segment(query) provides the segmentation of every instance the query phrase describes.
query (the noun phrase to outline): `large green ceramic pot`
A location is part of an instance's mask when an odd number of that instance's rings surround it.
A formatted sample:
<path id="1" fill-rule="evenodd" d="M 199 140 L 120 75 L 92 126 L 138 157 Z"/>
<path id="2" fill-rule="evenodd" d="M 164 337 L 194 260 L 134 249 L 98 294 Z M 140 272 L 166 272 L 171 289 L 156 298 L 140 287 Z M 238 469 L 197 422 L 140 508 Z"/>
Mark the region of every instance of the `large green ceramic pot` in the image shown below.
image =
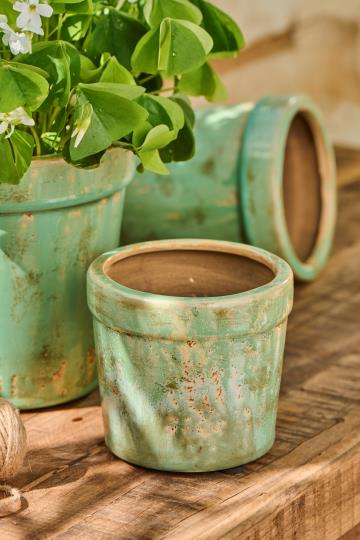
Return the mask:
<path id="1" fill-rule="evenodd" d="M 176 471 L 199 472 L 234 467 L 255 459 L 267 452 L 274 442 L 279 390 L 287 319 L 293 302 L 293 276 L 289 265 L 278 257 L 260 249 L 241 244 L 208 240 L 166 240 L 123 247 L 100 257 L 91 266 L 88 273 L 88 303 L 94 318 L 95 339 L 99 365 L 99 379 L 107 445 L 116 455 L 129 462 L 151 468 Z"/>
<path id="2" fill-rule="evenodd" d="M 331 248 L 336 216 L 336 186 L 334 153 L 320 112 L 310 99 L 302 96 L 286 97 L 267 97 L 254 104 L 244 104 L 228 107 L 217 107 L 198 111 L 196 128 L 197 152 L 193 160 L 169 165 L 170 177 L 147 173 L 137 176 L 127 192 L 124 217 L 122 243 L 126 244 L 148 240 L 171 238 L 208 238 L 251 243 L 275 253 L 289 262 L 297 278 L 305 281 L 314 279 L 325 265 Z"/>
<path id="3" fill-rule="evenodd" d="M 105 155 L 99 168 L 91 170 L 75 169 L 60 158 L 35 159 L 19 185 L 0 184 L 0 288 L 1 292 L 0 315 L 0 394 L 20 408 L 37 408 L 61 403 L 80 397 L 94 388 L 97 382 L 91 319 L 86 303 L 86 272 L 90 263 L 101 253 L 118 245 L 122 215 L 125 187 L 133 175 L 132 155 L 119 149 L 113 149 Z"/>

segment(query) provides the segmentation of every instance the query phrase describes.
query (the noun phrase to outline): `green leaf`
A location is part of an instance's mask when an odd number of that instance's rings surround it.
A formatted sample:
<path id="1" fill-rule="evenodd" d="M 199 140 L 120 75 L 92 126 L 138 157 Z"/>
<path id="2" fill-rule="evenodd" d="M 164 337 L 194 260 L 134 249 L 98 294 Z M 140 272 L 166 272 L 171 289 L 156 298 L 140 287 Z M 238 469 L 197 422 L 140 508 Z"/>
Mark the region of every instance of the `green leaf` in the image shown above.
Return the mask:
<path id="1" fill-rule="evenodd" d="M 187 97 L 180 94 L 177 94 L 169 99 L 175 102 L 181 107 L 182 107 L 185 119 L 184 127 L 179 132 L 176 139 L 164 148 L 160 150 L 160 155 L 162 160 L 167 163 L 173 161 L 185 161 L 191 159 L 195 153 L 195 139 L 193 131 L 193 128 L 195 120 L 195 114 Z"/>
<path id="2" fill-rule="evenodd" d="M 70 16 L 68 14 L 62 25 L 61 32 L 61 38 L 68 42 L 75 42 L 79 41 L 85 37 L 89 29 L 92 22 L 92 17 L 81 14 L 78 14 Z"/>
<path id="3" fill-rule="evenodd" d="M 118 62 L 118 60 L 114 57 L 110 57 L 106 63 L 100 78 L 100 82 L 119 83 L 130 85 L 134 85 L 136 84 L 134 79 L 130 72 Z"/>
<path id="4" fill-rule="evenodd" d="M 103 69 L 103 65 L 97 68 L 93 62 L 90 59 L 83 55 L 80 55 L 80 78 L 81 82 L 87 82 L 85 83 L 93 82 L 97 81 L 101 75 Z"/>
<path id="5" fill-rule="evenodd" d="M 78 85 L 80 89 L 88 95 L 90 94 L 97 95 L 103 95 L 105 100 L 109 96 L 116 96 L 132 100 L 138 99 L 146 91 L 143 87 L 130 84 L 125 84 L 105 82 L 98 82 L 90 84 L 81 83 Z"/>
<path id="6" fill-rule="evenodd" d="M 83 2 L 83 0 L 51 0 L 50 4 L 77 4 Z"/>
<path id="7" fill-rule="evenodd" d="M 113 8 L 108 8 L 108 11 L 97 18 L 95 23 L 95 27 L 84 47 L 85 52 L 93 61 L 98 62 L 103 53 L 107 52 L 116 57 L 120 64 L 129 70 L 131 67 L 131 57 L 139 40 L 146 32 L 146 27 L 138 21 L 128 16 L 128 15 Z"/>
<path id="8" fill-rule="evenodd" d="M 188 21 L 178 21 L 170 19 L 165 19 L 160 27 L 160 36 L 159 67 L 160 71 L 164 71 L 169 76 L 186 73 L 192 69 L 203 64 L 209 52 L 211 51 L 213 44 L 211 37 L 203 29 Z"/>
<path id="9" fill-rule="evenodd" d="M 211 50 L 213 43 L 211 37 L 203 29 L 188 21 L 165 18 L 158 29 L 149 31 L 139 42 L 137 45 L 132 58 L 132 66 L 135 71 L 154 74 L 159 71 L 164 72 L 166 76 L 180 75 L 201 66 L 206 60 L 207 56 Z"/>
<path id="10" fill-rule="evenodd" d="M 183 76 L 179 82 L 178 87 L 180 91 L 192 96 L 205 96 L 210 101 L 224 101 L 227 97 L 227 92 L 222 82 L 212 67 L 207 63 L 203 65 L 203 66 L 185 74 Z"/>
<path id="11" fill-rule="evenodd" d="M 145 94 L 140 98 L 139 102 L 149 113 L 148 122 L 154 127 L 161 124 L 167 125 L 171 130 L 178 131 L 184 126 L 184 114 L 180 105 L 172 100 L 159 96 L 154 96 Z"/>
<path id="12" fill-rule="evenodd" d="M 202 20 L 202 15 L 201 11 L 187 0 L 149 0 L 145 3 L 144 10 L 144 15 L 146 20 L 151 27 L 158 27 L 165 18 L 169 17 L 175 19 L 181 19 L 189 21 L 195 24 L 200 24 Z"/>
<path id="13" fill-rule="evenodd" d="M 235 21 L 229 16 L 218 8 L 205 0 L 191 0 L 192 3 L 200 9 L 203 15 L 202 27 L 211 35 L 214 43 L 212 51 L 212 56 L 225 57 L 232 57 L 237 56 L 239 50 L 244 47 L 244 38 L 242 33 Z"/>
<path id="14" fill-rule="evenodd" d="M 140 125 L 144 123 L 148 115 L 147 111 L 142 107 L 133 101 L 122 96 L 120 90 L 113 92 L 114 87 L 126 86 L 130 89 L 139 88 L 128 85 L 113 85 L 109 83 L 96 83 L 93 85 L 80 85 L 74 113 L 74 120 L 77 127 L 86 126 L 85 134 L 76 149 L 74 136 L 70 144 L 70 154 L 72 161 L 76 162 L 106 149 L 114 142 L 128 135 L 132 132 Z M 84 110 L 92 111 L 90 118 L 84 118 Z"/>
<path id="15" fill-rule="evenodd" d="M 40 75 L 46 79 L 48 77 L 48 73 L 44 70 L 36 66 L 30 65 L 26 65 L 26 69 L 27 69 L 36 73 Z M 17 62 L 13 60 L 11 60 L 11 65 L 12 67 L 21 69 L 24 68 L 24 62 Z M 21 58 L 21 55 L 18 55 L 17 58 Z M 0 63 L 1 65 L 1 60 Z"/>
<path id="16" fill-rule="evenodd" d="M 174 159 L 181 160 L 180 156 L 186 159 L 193 155 L 194 147 L 194 140 L 192 132 L 192 128 L 194 120 L 194 114 L 187 97 L 179 94 L 171 98 L 145 95 L 141 97 L 139 101 L 141 105 L 149 111 L 149 116 L 146 122 L 134 132 L 132 142 L 135 147 L 144 150 L 150 148 L 147 143 L 151 143 L 151 150 L 159 149 L 161 158 L 168 162 Z M 151 156 L 155 160 L 158 164 L 158 157 Z"/>
<path id="17" fill-rule="evenodd" d="M 25 66 L 21 66 L 17 63 L 16 65 L 9 62 L 0 61 L 0 112 L 9 112 L 21 106 L 33 111 L 39 108 L 48 95 L 49 86 L 45 78 L 34 70 Z"/>
<path id="18" fill-rule="evenodd" d="M 147 121 L 137 127 L 133 134 L 132 143 L 135 148 L 139 148 L 143 150 L 153 150 L 163 148 L 176 138 L 179 132 L 184 127 L 184 114 L 181 106 L 175 101 L 159 96 L 143 95 L 138 101 L 149 113 Z"/>
<path id="19" fill-rule="evenodd" d="M 68 42 L 60 41 L 48 41 L 36 43 L 33 47 L 33 53 L 19 57 L 23 63 L 39 67 L 47 72 L 50 85 L 49 95 L 42 105 L 40 110 L 47 111 L 53 106 L 65 107 L 68 102 L 71 90 L 80 81 L 80 57 L 79 53 L 75 47 Z"/>
<path id="20" fill-rule="evenodd" d="M 132 135 L 132 144 L 135 150 L 136 149 L 140 149 L 143 143 L 148 132 L 152 129 L 152 125 L 147 121 L 146 121 L 136 127 Z"/>
<path id="21" fill-rule="evenodd" d="M 80 15 L 93 15 L 93 0 L 81 0 L 77 1 L 60 0 L 52 3 L 54 10 L 54 14 L 66 14 L 67 17 L 77 14 Z M 63 24 L 66 24 L 67 18 L 63 22 Z"/>
<path id="22" fill-rule="evenodd" d="M 138 151 L 138 155 L 145 169 L 149 170 L 158 174 L 167 175 L 170 173 L 162 161 L 159 154 L 158 150 L 154 150 L 152 151 Z"/>
<path id="23" fill-rule="evenodd" d="M 62 155 L 65 161 L 69 163 L 78 168 L 87 169 L 93 169 L 99 166 L 102 158 L 106 151 L 105 149 L 95 154 L 86 157 L 80 160 L 76 161 L 72 159 L 70 153 L 71 139 L 68 139 L 62 149 Z"/>
<path id="24" fill-rule="evenodd" d="M 108 55 L 108 53 L 103 53 L 101 60 L 101 64 L 98 68 L 90 59 L 83 55 L 80 55 L 80 78 L 82 82 L 88 83 L 97 82 L 97 81 L 102 82 L 117 83 L 131 85 L 136 85 L 135 80 L 129 71 L 119 63 L 115 57 Z"/>
<path id="25" fill-rule="evenodd" d="M 195 118 L 195 113 L 192 107 L 191 102 L 188 96 L 184 94 L 178 93 L 168 98 L 172 101 L 178 104 L 182 109 L 184 114 L 185 120 L 186 121 L 188 121 L 192 128 L 193 127 L 194 127 L 196 116 Z"/>
<path id="26" fill-rule="evenodd" d="M 141 148 L 141 151 L 153 151 L 162 148 L 166 146 L 175 139 L 177 135 L 175 131 L 170 131 L 168 126 L 162 124 L 155 127 L 151 129 L 147 134 Z"/>
<path id="27" fill-rule="evenodd" d="M 66 13 L 67 17 L 70 15 L 75 14 L 91 15 L 93 12 L 93 0 L 51 0 L 50 3 L 54 10 L 54 14 Z M 67 18 L 63 22 L 63 24 L 66 24 Z"/>
<path id="28" fill-rule="evenodd" d="M 16 129 L 9 139 L 1 138 L 0 141 L 0 183 L 18 184 L 22 177 L 29 167 L 31 163 L 33 153 L 34 143 L 33 137 L 29 134 L 23 131 Z"/>
<path id="29" fill-rule="evenodd" d="M 156 74 L 159 70 L 158 64 L 159 56 L 160 29 L 156 29 L 148 32 L 141 38 L 136 47 L 132 56 L 131 61 L 132 68 L 136 71 L 140 73 L 142 72 L 150 74 Z"/>

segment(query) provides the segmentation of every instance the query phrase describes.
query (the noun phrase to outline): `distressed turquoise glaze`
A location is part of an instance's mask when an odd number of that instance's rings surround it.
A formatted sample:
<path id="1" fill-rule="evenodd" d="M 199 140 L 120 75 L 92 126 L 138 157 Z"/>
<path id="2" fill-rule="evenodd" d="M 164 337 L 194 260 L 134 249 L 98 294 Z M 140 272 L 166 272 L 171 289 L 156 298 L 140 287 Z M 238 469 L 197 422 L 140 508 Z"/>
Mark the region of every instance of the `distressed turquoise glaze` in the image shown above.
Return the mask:
<path id="1" fill-rule="evenodd" d="M 234 467 L 256 459 L 268 451 L 274 442 L 279 390 L 287 319 L 293 303 L 293 278 L 291 269 L 286 262 L 263 250 L 235 243 L 197 240 L 176 240 L 144 243 L 121 248 L 99 257 L 91 266 L 88 273 L 88 303 L 94 318 L 95 340 L 99 366 L 99 379 L 107 446 L 119 457 L 129 462 L 154 469 L 191 472 L 209 471 Z M 107 269 L 120 259 L 141 253 L 169 249 L 215 250 L 235 254 L 259 261 L 274 272 L 273 280 L 258 288 L 227 296 L 195 298 L 165 296 L 133 290 L 122 285 L 108 277 Z"/>
<path id="2" fill-rule="evenodd" d="M 21 409 L 50 406 L 77 398 L 91 391 L 97 385 L 91 318 L 86 305 L 86 272 L 90 263 L 102 252 L 117 246 L 120 230 L 125 187 L 134 173 L 131 153 L 114 149 L 107 153 L 99 168 L 91 170 L 76 169 L 59 158 L 35 159 L 19 185 L 0 185 L 0 287 L 1 293 L 0 316 L 0 394 Z"/>
<path id="3" fill-rule="evenodd" d="M 304 96 L 265 97 L 255 104 L 248 103 L 227 107 L 215 107 L 198 111 L 196 129 L 197 153 L 190 162 L 169 164 L 170 176 L 164 176 L 148 173 L 136 176 L 127 193 L 122 231 L 122 243 L 127 244 L 149 240 L 179 238 L 207 238 L 248 243 L 269 250 L 288 261 L 298 279 L 306 281 L 314 279 L 325 266 L 331 249 L 336 218 L 336 175 L 333 149 L 320 112 L 311 100 Z M 297 255 L 291 241 L 285 218 L 282 184 L 287 138 L 293 119 L 299 114 L 304 115 L 314 138 L 321 176 L 321 211 L 319 228 L 315 244 L 308 259 L 304 261 Z"/>

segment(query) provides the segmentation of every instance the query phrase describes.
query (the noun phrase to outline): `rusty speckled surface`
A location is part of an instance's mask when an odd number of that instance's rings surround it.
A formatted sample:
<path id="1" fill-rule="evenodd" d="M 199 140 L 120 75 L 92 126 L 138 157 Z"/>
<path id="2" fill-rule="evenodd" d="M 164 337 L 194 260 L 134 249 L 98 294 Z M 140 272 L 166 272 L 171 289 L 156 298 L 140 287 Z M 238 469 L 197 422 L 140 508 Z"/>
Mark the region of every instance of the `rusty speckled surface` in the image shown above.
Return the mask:
<path id="1" fill-rule="evenodd" d="M 251 461 L 266 453 L 273 444 L 287 320 L 292 305 L 293 279 L 290 267 L 281 259 L 264 251 L 241 244 L 195 240 L 148 242 L 122 249 L 100 256 L 91 266 L 88 275 L 88 302 L 94 317 L 95 339 L 99 363 L 99 379 L 107 443 L 114 453 L 129 462 L 157 469 L 193 472 L 229 468 Z M 120 257 L 167 249 L 188 249 L 230 253 L 256 260 L 272 270 L 274 277 L 266 284 L 245 292 L 224 296 L 195 298 L 168 296 L 138 291 L 123 286 L 108 277 L 105 267 Z"/>
<path id="2" fill-rule="evenodd" d="M 132 176 L 133 169 L 131 155 L 121 150 L 111 150 L 97 170 L 78 170 L 59 159 L 35 160 L 19 186 L 0 185 L 0 283 L 1 295 L 0 322 L 0 394 L 21 408 L 37 408 L 68 401 L 84 395 L 96 386 L 96 370 L 91 320 L 86 304 L 86 271 L 93 259 L 104 251 L 118 246 L 125 187 Z"/>

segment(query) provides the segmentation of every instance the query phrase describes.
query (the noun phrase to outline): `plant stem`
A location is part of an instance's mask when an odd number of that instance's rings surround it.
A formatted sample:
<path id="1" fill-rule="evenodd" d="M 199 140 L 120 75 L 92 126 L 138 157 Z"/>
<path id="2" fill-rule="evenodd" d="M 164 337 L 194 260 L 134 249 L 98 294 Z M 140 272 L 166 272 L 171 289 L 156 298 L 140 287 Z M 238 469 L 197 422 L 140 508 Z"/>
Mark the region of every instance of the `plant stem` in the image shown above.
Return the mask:
<path id="1" fill-rule="evenodd" d="M 48 126 L 48 131 L 51 131 L 52 125 L 60 112 L 61 112 L 61 108 L 59 107 L 55 107 L 52 112 L 49 119 Z"/>
<path id="2" fill-rule="evenodd" d="M 62 23 L 63 25 L 64 18 L 63 14 L 60 14 L 59 19 L 57 30 L 57 38 L 59 41 L 61 37 Z"/>
<path id="3" fill-rule="evenodd" d="M 169 88 L 163 89 L 151 92 L 148 92 L 148 94 L 154 95 L 158 95 L 165 92 L 170 92 L 175 90 L 174 86 Z"/>
<path id="4" fill-rule="evenodd" d="M 44 40 L 47 41 L 49 36 L 49 19 L 46 19 L 44 23 L 45 30 L 44 35 Z"/>
<path id="5" fill-rule="evenodd" d="M 36 147 L 36 154 L 37 156 L 41 156 L 42 151 L 41 150 L 41 143 L 38 134 L 36 130 L 32 125 L 30 128 L 30 130 L 34 138 L 35 143 Z"/>
<path id="6" fill-rule="evenodd" d="M 180 82 L 180 77 L 176 76 L 174 78 L 174 93 L 178 93 L 179 91 L 178 87 Z"/>
<path id="7" fill-rule="evenodd" d="M 143 84 L 147 82 L 156 77 L 156 75 L 149 75 L 143 79 L 138 81 L 140 83 L 138 84 Z"/>

